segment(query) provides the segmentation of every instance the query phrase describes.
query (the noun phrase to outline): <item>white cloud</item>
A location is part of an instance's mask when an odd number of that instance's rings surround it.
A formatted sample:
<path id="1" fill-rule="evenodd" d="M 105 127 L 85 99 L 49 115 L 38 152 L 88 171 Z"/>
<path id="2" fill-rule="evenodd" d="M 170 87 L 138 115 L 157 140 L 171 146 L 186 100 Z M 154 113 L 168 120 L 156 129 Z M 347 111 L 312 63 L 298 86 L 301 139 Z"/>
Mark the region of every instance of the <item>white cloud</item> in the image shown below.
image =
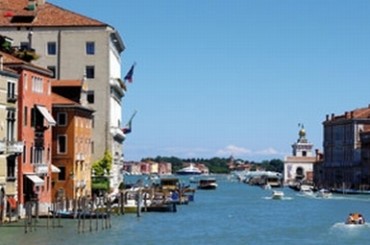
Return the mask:
<path id="1" fill-rule="evenodd" d="M 231 156 L 231 155 L 235 157 L 259 157 L 257 158 L 265 157 L 278 156 L 282 156 L 286 155 L 286 153 L 280 152 L 274 148 L 272 147 L 260 150 L 253 150 L 243 147 L 241 147 L 233 145 L 229 145 L 224 148 L 217 151 L 216 155 L 218 156 L 225 157 Z"/>
<path id="2" fill-rule="evenodd" d="M 249 155 L 253 152 L 251 150 L 246 148 L 240 147 L 233 145 L 229 145 L 224 148 L 219 150 L 218 150 L 216 154 L 222 156 L 231 156 L 229 155 L 238 156 L 242 156 Z"/>

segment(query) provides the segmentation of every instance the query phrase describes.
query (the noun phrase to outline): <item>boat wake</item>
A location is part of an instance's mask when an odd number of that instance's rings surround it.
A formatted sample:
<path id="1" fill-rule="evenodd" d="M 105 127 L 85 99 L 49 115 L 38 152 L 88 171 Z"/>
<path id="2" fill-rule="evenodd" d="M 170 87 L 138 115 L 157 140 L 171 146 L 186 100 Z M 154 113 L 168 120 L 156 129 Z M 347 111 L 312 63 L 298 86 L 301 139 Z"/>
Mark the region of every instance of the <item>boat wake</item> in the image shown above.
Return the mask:
<path id="1" fill-rule="evenodd" d="M 363 236 L 361 235 L 365 233 L 367 234 L 370 230 L 370 225 L 366 223 L 364 224 L 359 225 L 353 224 L 346 224 L 343 222 L 339 222 L 334 224 L 333 224 L 330 229 L 330 233 L 335 234 L 333 235 L 348 236 Z"/>
<path id="2" fill-rule="evenodd" d="M 290 197 L 286 196 L 280 198 L 282 199 L 274 199 L 274 198 L 270 196 L 269 197 L 265 196 L 267 197 L 262 197 L 263 199 L 268 200 L 293 200 L 293 197 Z"/>

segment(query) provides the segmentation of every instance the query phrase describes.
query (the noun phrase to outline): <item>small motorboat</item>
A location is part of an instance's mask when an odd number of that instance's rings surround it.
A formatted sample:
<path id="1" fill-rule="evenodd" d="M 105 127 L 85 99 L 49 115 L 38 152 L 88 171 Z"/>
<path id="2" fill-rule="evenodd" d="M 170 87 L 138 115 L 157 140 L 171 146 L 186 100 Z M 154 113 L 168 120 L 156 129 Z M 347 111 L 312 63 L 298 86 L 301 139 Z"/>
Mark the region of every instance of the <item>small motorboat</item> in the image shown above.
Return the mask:
<path id="1" fill-rule="evenodd" d="M 285 192 L 281 191 L 274 190 L 272 194 L 272 199 L 276 200 L 280 200 L 283 199 L 284 195 L 284 193 Z"/>
<path id="2" fill-rule="evenodd" d="M 357 213 L 350 213 L 345 222 L 345 224 L 350 225 L 363 225 L 365 224 L 365 220 L 363 216 L 361 215 L 363 214 Z"/>
<path id="3" fill-rule="evenodd" d="M 217 188 L 218 184 L 216 183 L 216 179 L 214 178 L 203 178 L 205 179 L 201 179 L 200 178 L 199 183 L 197 188 L 199 189 L 208 190 L 213 190 Z"/>
<path id="4" fill-rule="evenodd" d="M 317 197 L 322 198 L 328 198 L 332 197 L 332 193 L 328 190 L 326 189 L 320 189 L 316 194 Z"/>

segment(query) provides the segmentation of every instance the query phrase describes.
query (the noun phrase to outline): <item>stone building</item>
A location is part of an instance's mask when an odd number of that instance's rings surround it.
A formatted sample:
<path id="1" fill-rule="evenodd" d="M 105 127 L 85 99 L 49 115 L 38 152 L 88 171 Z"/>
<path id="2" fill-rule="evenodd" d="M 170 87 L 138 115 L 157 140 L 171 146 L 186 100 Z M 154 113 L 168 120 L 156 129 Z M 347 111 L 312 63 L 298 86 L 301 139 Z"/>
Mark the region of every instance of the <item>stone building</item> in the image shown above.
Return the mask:
<path id="1" fill-rule="evenodd" d="M 297 141 L 292 146 L 293 151 L 291 156 L 286 156 L 284 163 L 284 184 L 289 185 L 294 185 L 300 183 L 308 183 L 313 184 L 313 167 L 317 158 L 313 154 L 313 144 L 309 142 L 306 138 L 306 132 L 303 125 L 302 125 L 299 131 L 299 137 Z"/>

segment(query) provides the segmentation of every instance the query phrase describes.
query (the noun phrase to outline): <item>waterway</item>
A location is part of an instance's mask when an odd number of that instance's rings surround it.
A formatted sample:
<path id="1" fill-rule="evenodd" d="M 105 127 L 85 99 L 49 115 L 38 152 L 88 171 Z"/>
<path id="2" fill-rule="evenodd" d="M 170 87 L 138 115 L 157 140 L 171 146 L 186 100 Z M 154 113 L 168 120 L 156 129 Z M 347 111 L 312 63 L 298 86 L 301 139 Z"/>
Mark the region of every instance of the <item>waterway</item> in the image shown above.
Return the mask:
<path id="1" fill-rule="evenodd" d="M 288 188 L 283 188 L 285 195 L 284 200 L 271 200 L 271 191 L 230 180 L 224 176 L 218 178 L 218 190 L 197 190 L 195 194 L 195 200 L 187 205 L 177 206 L 177 213 L 142 213 L 141 217 L 137 217 L 135 213 L 111 217 L 111 228 L 102 230 L 100 225 L 98 230 L 77 233 L 77 220 L 62 220 L 62 228 L 45 228 L 39 227 L 26 233 L 23 227 L 0 227 L 0 245 L 68 245 L 74 244 L 105 245 L 130 245 L 134 244 L 151 245 L 165 245 L 210 244 L 214 245 L 265 244 L 283 245 L 296 244 L 369 244 L 370 238 L 370 196 L 352 195 L 335 195 L 329 199 L 323 199 L 303 196 Z M 359 226 L 350 226 L 344 225 L 344 221 L 350 212 L 361 212 L 364 216 L 369 218 L 369 225 Z M 46 220 L 40 220 L 40 224 Z"/>

